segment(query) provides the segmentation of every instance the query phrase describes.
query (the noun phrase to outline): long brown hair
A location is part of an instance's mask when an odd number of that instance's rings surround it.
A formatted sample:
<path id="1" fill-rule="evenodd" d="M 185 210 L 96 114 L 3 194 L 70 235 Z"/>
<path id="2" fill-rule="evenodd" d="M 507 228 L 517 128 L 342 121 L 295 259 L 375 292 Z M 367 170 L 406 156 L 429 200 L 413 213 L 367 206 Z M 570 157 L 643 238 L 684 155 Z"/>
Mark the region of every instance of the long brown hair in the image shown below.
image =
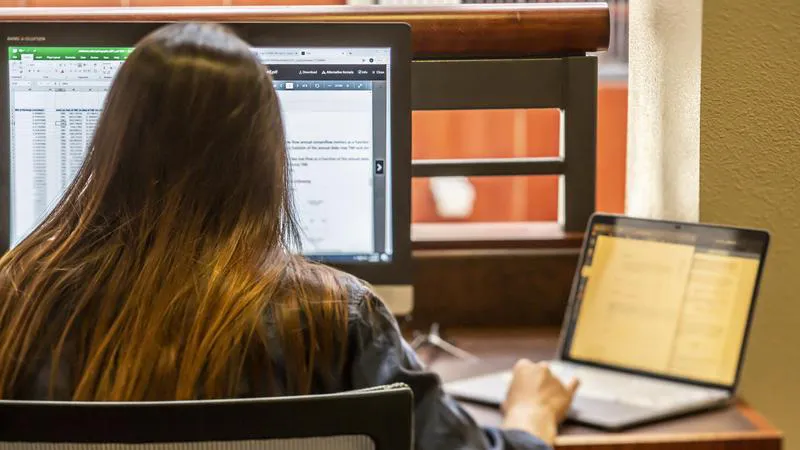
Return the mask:
<path id="1" fill-rule="evenodd" d="M 51 398 L 56 384 L 67 384 L 67 397 L 76 400 L 161 400 L 230 397 L 238 394 L 243 378 L 251 386 L 266 386 L 272 378 L 284 381 L 290 393 L 307 393 L 317 376 L 333 376 L 343 360 L 347 326 L 347 288 L 338 273 L 291 255 L 299 247 L 289 188 L 289 171 L 278 99 L 269 76 L 244 41 L 219 25 L 175 24 L 159 29 L 140 42 L 120 69 L 112 85 L 83 166 L 59 203 L 33 232 L 0 260 L 0 398 L 14 398 L 39 365 L 53 362 L 49 374 Z M 276 352 L 285 366 L 284 373 L 274 373 Z"/>

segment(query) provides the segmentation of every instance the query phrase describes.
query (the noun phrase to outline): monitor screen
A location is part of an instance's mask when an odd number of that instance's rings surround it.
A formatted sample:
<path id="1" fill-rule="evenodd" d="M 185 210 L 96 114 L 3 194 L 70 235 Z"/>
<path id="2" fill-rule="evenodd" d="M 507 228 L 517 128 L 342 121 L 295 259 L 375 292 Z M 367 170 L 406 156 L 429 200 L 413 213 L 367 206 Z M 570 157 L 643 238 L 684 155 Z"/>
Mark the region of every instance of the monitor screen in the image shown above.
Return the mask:
<path id="1" fill-rule="evenodd" d="M 736 379 L 767 242 L 765 236 L 754 231 L 698 226 L 683 226 L 630 219 L 619 219 L 612 223 L 594 223 L 587 236 L 582 263 L 577 278 L 571 340 L 567 353 L 568 358 L 729 387 Z"/>
<path id="2" fill-rule="evenodd" d="M 387 47 L 259 47 L 252 50 L 270 72 L 280 100 L 291 167 L 291 182 L 301 233 L 304 254 L 318 260 L 337 263 L 390 263 L 393 257 L 391 186 L 392 181 L 390 79 L 391 48 Z M 12 46 L 7 47 L 10 126 L 9 203 L 10 247 L 18 244 L 46 215 L 62 195 L 81 166 L 106 96 L 115 74 L 131 51 L 131 47 L 107 46 Z"/>

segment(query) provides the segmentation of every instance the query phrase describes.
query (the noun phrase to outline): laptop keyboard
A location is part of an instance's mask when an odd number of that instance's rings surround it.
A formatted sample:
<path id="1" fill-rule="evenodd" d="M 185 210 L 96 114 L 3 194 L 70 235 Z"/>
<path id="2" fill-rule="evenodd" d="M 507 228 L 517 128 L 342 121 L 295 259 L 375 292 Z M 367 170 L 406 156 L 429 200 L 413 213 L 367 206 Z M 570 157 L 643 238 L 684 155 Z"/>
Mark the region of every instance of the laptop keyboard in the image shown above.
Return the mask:
<path id="1" fill-rule="evenodd" d="M 571 364 L 553 360 L 550 365 L 552 372 L 563 382 L 567 382 L 573 377 L 578 378 L 581 382 L 578 393 L 583 397 L 651 409 L 655 408 L 660 409 L 676 407 L 683 404 L 719 401 L 728 397 L 728 392 L 721 390 L 703 388 L 690 385 L 590 367 Z"/>

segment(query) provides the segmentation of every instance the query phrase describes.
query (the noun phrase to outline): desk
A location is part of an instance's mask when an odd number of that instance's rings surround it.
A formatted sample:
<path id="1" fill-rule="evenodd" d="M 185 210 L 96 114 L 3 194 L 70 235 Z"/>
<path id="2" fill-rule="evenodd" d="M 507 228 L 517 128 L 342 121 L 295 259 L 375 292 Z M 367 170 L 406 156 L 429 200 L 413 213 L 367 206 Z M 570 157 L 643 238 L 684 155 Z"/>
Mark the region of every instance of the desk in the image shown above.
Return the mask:
<path id="1" fill-rule="evenodd" d="M 774 428 L 757 412 L 742 402 L 728 408 L 672 420 L 642 427 L 619 433 L 609 433 L 586 427 L 569 424 L 565 425 L 557 441 L 557 448 L 574 449 L 627 449 L 670 450 L 681 449 L 692 450 L 709 449 L 722 450 L 737 449 L 760 450 L 779 450 L 782 445 L 782 434 Z M 435 355 L 426 354 L 425 348 L 420 352 L 424 360 L 430 357 L 430 368 L 448 381 L 510 368 L 517 359 L 524 357 L 535 361 L 553 358 L 557 343 L 557 330 L 547 329 L 531 331 L 452 330 L 447 334 L 451 341 L 460 347 L 480 357 L 480 361 L 472 363 L 458 360 L 442 353 Z M 499 425 L 502 417 L 495 408 L 464 403 L 465 407 L 482 425 Z"/>

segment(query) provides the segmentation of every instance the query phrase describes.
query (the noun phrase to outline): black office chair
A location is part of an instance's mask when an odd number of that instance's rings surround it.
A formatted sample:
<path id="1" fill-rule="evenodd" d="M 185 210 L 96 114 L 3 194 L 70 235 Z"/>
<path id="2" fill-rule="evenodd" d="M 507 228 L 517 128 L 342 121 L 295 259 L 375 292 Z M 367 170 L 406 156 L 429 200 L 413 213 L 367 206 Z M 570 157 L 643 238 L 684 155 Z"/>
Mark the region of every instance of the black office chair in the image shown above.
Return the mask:
<path id="1" fill-rule="evenodd" d="M 80 402 L 0 401 L 0 449 L 39 450 L 296 450 L 410 450 L 413 445 L 413 394 L 407 386 L 401 384 L 328 395 L 203 401 L 147 402 Z"/>

